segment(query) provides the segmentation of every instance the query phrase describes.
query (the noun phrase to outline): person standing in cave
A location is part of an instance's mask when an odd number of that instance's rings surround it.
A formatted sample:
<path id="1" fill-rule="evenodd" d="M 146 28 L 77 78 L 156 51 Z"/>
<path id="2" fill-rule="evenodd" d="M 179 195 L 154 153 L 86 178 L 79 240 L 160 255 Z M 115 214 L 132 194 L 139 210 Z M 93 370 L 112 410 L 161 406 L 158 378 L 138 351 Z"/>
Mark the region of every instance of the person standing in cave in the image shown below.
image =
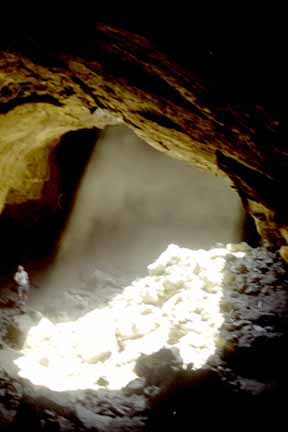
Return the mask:
<path id="1" fill-rule="evenodd" d="M 17 284 L 18 301 L 17 303 L 20 307 L 25 305 L 26 302 L 28 297 L 28 294 L 30 287 L 29 277 L 23 266 L 19 265 L 17 268 L 17 271 L 14 276 L 14 279 Z"/>

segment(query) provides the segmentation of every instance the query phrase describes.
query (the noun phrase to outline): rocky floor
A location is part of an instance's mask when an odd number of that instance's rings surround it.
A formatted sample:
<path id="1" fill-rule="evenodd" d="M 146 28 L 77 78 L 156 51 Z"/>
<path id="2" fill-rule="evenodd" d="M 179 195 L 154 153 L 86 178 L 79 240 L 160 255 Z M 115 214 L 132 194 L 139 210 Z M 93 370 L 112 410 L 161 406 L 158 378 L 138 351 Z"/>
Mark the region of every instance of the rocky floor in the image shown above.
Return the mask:
<path id="1" fill-rule="evenodd" d="M 245 244 L 221 246 L 209 251 L 192 251 L 171 246 L 148 270 L 148 277 L 138 280 L 122 291 L 115 281 L 97 273 L 76 293 L 63 292 L 63 300 L 75 305 L 72 316 L 64 318 L 60 310 L 43 316 L 44 311 L 38 312 L 28 307 L 24 315 L 13 307 L 13 291 L 3 291 L 0 316 L 1 332 L 0 419 L 1 430 L 58 431 L 134 431 L 193 430 L 197 426 L 220 427 L 225 430 L 240 426 L 249 429 L 254 423 L 258 428 L 270 425 L 277 429 L 277 422 L 285 421 L 285 408 L 287 389 L 288 287 L 288 274 L 278 254 L 261 247 L 253 249 Z M 59 334 L 60 325 L 79 322 L 89 316 L 98 320 L 93 310 L 97 307 L 104 311 L 109 307 L 113 323 L 114 349 L 107 338 L 107 344 L 86 353 L 89 358 L 78 355 L 76 351 L 69 351 L 71 362 L 76 361 L 78 367 L 87 367 L 94 375 L 95 388 L 54 391 L 32 381 L 38 367 L 48 368 L 52 361 L 48 354 L 52 352 L 51 341 L 55 340 L 55 331 Z M 108 372 L 117 364 L 118 369 L 131 363 L 135 377 L 121 389 L 111 391 Z M 39 324 L 44 319 L 50 322 L 52 331 L 46 338 L 47 346 L 38 340 L 37 351 L 41 356 L 34 355 L 27 339 L 30 328 Z M 33 354 L 34 363 L 29 363 L 31 375 L 22 371 L 22 377 L 17 375 L 17 366 L 9 368 L 6 363 L 23 364 Z M 121 321 L 115 311 L 125 312 L 130 309 L 138 313 L 126 314 L 126 319 Z M 102 288 L 103 294 L 107 285 L 107 297 L 96 292 L 101 280 L 106 280 Z M 159 328 L 161 336 L 158 345 L 151 335 L 159 334 Z M 43 364 L 43 351 L 49 347 Z M 96 373 L 101 364 L 101 376 Z M 125 368 L 117 370 L 122 376 Z"/>

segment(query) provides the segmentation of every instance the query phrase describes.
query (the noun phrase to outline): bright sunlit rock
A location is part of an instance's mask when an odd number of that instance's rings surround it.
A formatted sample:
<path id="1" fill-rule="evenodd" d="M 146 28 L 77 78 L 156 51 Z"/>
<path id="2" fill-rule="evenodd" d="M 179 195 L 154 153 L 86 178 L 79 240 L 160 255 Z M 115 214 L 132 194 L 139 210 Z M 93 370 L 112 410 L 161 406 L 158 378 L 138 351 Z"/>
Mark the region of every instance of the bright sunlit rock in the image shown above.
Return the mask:
<path id="1" fill-rule="evenodd" d="M 135 281 L 112 300 L 107 307 L 95 310 L 75 321 L 55 324 L 45 318 L 29 331 L 21 357 L 15 362 L 19 369 L 19 375 L 30 380 L 33 384 L 45 386 L 53 390 L 58 391 L 105 387 L 111 389 L 120 389 L 136 377 L 134 370 L 135 362 L 141 353 L 150 354 L 164 347 L 177 347 L 185 365 L 193 363 L 195 369 L 201 367 L 214 352 L 217 335 L 223 321 L 219 306 L 222 295 L 223 280 L 229 280 L 232 276 L 225 268 L 227 254 L 243 257 L 249 249 L 248 245 L 242 243 L 238 245 L 228 245 L 206 250 L 192 250 L 172 245 L 152 264 L 148 266 L 148 276 Z"/>

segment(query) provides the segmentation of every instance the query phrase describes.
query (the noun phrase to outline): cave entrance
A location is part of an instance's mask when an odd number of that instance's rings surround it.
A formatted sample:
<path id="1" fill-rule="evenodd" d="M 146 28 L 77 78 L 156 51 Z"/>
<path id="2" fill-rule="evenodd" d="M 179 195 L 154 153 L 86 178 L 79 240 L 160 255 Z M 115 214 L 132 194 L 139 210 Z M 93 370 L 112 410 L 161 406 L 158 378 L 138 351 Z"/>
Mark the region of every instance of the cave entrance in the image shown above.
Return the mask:
<path id="1" fill-rule="evenodd" d="M 112 381 L 115 388 L 123 384 L 123 379 L 131 380 L 131 369 L 119 369 L 118 361 L 130 364 L 129 355 L 134 358 L 138 349 L 134 342 L 134 334 L 129 351 L 125 352 L 125 338 L 129 341 L 130 324 L 137 324 L 145 333 L 150 324 L 150 317 L 154 324 L 158 316 L 157 305 L 148 306 L 142 305 L 131 305 L 130 312 L 125 308 L 119 312 L 117 301 L 113 303 L 123 291 L 136 298 L 132 292 L 146 284 L 146 268 L 172 243 L 180 245 L 180 249 L 174 248 L 176 262 L 183 247 L 192 249 L 209 248 L 217 243 L 238 242 L 243 239 L 242 224 L 243 216 L 239 199 L 236 194 L 224 180 L 201 172 L 182 162 L 171 159 L 145 144 L 125 126 L 108 127 L 102 132 L 95 147 L 96 135 L 86 130 L 87 148 L 86 156 L 79 168 L 77 158 L 82 145 L 83 133 L 67 134 L 54 154 L 62 177 L 61 185 L 64 195 L 62 218 L 57 234 L 57 247 L 52 250 L 55 255 L 48 265 L 36 274 L 34 280 L 40 288 L 32 291 L 28 307 L 41 312 L 42 318 L 32 331 L 32 336 L 26 340 L 26 355 L 18 363 L 23 375 L 38 384 L 47 385 L 47 378 L 58 390 L 84 388 L 90 385 L 91 371 L 100 373 L 100 385 L 106 385 L 98 365 L 110 361 L 107 368 L 113 371 Z M 201 260 L 205 274 L 218 285 L 217 301 L 209 312 L 216 320 L 211 326 L 221 325 L 221 318 L 218 311 L 221 294 L 222 262 L 216 251 L 216 261 L 202 250 L 187 257 L 193 275 L 193 261 Z M 114 361 L 113 356 L 106 358 L 106 341 L 109 345 L 108 352 L 113 352 L 117 344 L 110 319 L 118 313 L 127 318 L 128 324 L 118 323 L 124 335 L 124 341 Z M 145 346 L 155 350 L 164 344 L 166 339 L 172 340 L 176 337 L 173 328 L 168 336 L 165 322 L 162 326 L 165 334 L 158 334 L 155 340 L 148 339 Z M 72 364 L 69 354 L 72 349 L 77 371 L 82 368 L 84 376 L 69 369 Z M 168 284 L 175 285 L 178 269 L 175 275 L 172 271 Z M 67 154 L 75 148 L 75 157 L 67 163 Z M 64 384 L 60 379 L 64 370 L 69 374 Z M 75 354 L 72 348 L 79 341 L 79 352 Z M 209 265 L 211 259 L 216 266 L 213 270 Z M 154 283 L 158 276 L 152 275 L 150 280 Z M 43 354 L 52 351 L 53 358 Z M 210 355 L 212 347 L 206 347 Z M 32 380 L 38 375 L 39 381 Z M 32 370 L 34 378 L 29 377 Z M 140 348 L 144 346 L 141 339 Z M 48 339 L 50 346 L 45 345 Z"/>

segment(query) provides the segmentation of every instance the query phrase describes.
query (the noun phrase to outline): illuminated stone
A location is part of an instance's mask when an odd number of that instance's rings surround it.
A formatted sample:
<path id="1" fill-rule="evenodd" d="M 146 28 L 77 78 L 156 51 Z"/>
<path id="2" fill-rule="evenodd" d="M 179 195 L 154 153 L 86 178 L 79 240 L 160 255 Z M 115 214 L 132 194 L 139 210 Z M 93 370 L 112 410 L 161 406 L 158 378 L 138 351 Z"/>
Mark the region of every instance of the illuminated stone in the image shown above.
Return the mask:
<path id="1" fill-rule="evenodd" d="M 191 250 L 171 244 L 152 265 L 148 266 L 149 276 L 136 280 L 111 300 L 105 308 L 93 310 L 76 321 L 54 324 L 49 320 L 42 318 L 38 325 L 30 329 L 23 351 L 23 357 L 18 358 L 16 363 L 20 370 L 20 376 L 30 379 L 34 384 L 46 386 L 57 391 L 104 387 L 116 389 L 124 386 L 137 377 L 133 371 L 137 360 L 141 354 L 149 355 L 160 350 L 164 347 L 177 347 L 185 365 L 193 363 L 195 368 L 202 367 L 215 350 L 215 340 L 218 347 L 222 343 L 217 333 L 224 322 L 220 309 L 223 285 L 232 280 L 232 274 L 226 270 L 226 256 L 243 256 L 248 247 L 244 244 L 207 250 Z"/>

